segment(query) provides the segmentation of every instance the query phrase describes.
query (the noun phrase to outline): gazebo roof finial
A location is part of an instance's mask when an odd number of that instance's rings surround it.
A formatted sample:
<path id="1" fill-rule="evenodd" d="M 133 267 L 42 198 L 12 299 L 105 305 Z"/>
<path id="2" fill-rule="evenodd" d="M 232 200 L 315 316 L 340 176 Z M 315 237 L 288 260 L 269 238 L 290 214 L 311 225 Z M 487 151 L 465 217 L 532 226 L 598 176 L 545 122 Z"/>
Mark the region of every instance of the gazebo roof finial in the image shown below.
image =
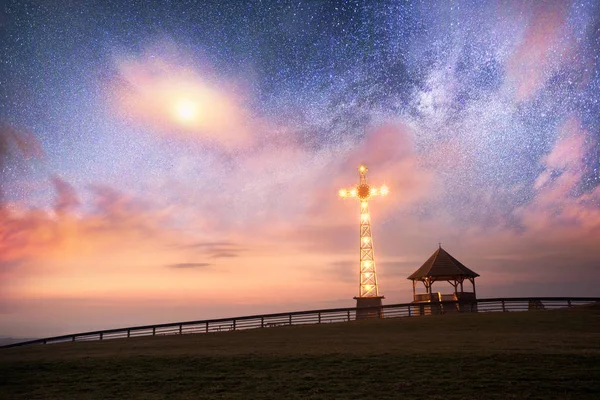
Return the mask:
<path id="1" fill-rule="evenodd" d="M 465 266 L 459 261 L 452 256 L 445 250 L 441 246 L 441 242 L 439 242 L 439 249 L 435 251 L 427 261 L 416 271 L 408 277 L 408 279 L 415 280 L 421 280 L 425 278 L 436 280 L 456 279 L 458 277 L 472 278 L 480 276 L 479 275 Z"/>

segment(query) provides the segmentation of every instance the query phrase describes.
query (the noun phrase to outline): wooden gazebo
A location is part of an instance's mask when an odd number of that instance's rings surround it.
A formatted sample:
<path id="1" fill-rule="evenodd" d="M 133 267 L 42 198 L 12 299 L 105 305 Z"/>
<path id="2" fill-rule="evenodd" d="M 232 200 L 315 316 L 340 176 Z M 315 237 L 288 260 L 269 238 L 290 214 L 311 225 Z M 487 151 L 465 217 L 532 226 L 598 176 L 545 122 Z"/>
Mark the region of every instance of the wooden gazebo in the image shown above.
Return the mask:
<path id="1" fill-rule="evenodd" d="M 476 300 L 475 278 L 480 276 L 465 266 L 442 248 L 441 245 L 439 247 L 425 263 L 420 268 L 407 278 L 413 282 L 413 303 L 438 303 L 442 301 L 464 301 Z M 453 293 L 445 294 L 432 291 L 432 286 L 434 282 L 440 282 L 445 281 L 454 287 Z M 416 286 L 418 281 L 422 282 L 425 287 L 425 293 L 416 293 Z M 464 292 L 463 283 L 466 280 L 472 283 L 472 292 Z"/>

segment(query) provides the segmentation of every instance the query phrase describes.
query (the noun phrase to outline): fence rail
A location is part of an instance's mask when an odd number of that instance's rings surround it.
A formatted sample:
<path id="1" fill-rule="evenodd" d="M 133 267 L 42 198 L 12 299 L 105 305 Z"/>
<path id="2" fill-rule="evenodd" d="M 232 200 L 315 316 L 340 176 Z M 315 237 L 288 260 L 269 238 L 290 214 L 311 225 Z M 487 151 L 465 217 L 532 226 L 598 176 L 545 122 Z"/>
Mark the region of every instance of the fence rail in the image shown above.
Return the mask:
<path id="1" fill-rule="evenodd" d="M 409 303 L 386 305 L 369 309 L 346 308 L 314 310 L 236 317 L 141 326 L 79 333 L 46 338 L 0 346 L 0 349 L 27 345 L 102 340 L 147 336 L 205 333 L 296 325 L 346 322 L 358 319 L 375 317 L 388 318 L 410 317 L 424 315 L 453 313 L 458 312 L 508 312 L 563 308 L 600 302 L 600 297 L 533 297 L 529 298 L 495 298 L 464 301 L 448 301 L 425 303 Z"/>

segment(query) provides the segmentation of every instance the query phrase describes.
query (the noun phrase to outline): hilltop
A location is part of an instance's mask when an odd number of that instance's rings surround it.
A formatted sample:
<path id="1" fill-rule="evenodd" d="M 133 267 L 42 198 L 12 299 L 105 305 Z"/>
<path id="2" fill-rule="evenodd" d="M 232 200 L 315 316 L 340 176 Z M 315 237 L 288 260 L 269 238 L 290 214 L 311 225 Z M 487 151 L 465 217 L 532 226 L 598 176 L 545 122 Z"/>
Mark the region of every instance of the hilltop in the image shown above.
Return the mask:
<path id="1" fill-rule="evenodd" d="M 118 398 L 146 399 L 157 398 L 221 398 L 226 399 L 259 398 L 358 398 L 497 399 L 524 398 L 591 399 L 600 397 L 600 310 L 597 306 L 576 309 L 511 313 L 483 313 L 360 321 L 344 323 L 270 328 L 220 333 L 122 339 L 98 342 L 78 342 L 5 349 L 0 350 L 0 373 L 6 383 L 0 386 L 0 397 L 20 399 L 51 398 L 81 398 L 85 399 Z"/>

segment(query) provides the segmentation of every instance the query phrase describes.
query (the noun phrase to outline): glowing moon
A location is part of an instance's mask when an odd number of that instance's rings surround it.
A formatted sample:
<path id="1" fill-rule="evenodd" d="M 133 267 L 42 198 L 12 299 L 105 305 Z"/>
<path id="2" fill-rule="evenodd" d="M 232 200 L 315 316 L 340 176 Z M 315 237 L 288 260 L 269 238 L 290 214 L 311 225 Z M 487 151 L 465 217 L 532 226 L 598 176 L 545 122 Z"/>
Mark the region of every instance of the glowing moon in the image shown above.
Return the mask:
<path id="1" fill-rule="evenodd" d="M 190 100 L 186 99 L 181 99 L 176 102 L 174 109 L 175 115 L 178 120 L 184 123 L 188 123 L 196 119 L 198 112 L 198 105 L 194 102 Z"/>

